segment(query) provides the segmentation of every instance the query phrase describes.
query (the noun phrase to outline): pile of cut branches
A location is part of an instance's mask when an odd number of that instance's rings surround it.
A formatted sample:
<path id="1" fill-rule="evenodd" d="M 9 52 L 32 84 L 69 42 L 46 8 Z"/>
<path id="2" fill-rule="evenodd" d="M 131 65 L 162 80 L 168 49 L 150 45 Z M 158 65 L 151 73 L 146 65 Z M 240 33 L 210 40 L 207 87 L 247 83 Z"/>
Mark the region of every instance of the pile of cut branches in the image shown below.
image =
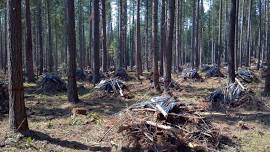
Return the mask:
<path id="1" fill-rule="evenodd" d="M 208 96 L 208 101 L 211 102 L 211 109 L 220 111 L 221 110 L 228 110 L 226 109 L 233 110 L 241 109 L 248 110 L 266 110 L 268 109 L 262 101 L 258 99 L 253 91 L 242 84 L 239 79 L 236 78 L 236 82 L 234 83 L 228 84 L 228 85 L 221 88 L 219 88 L 213 92 Z"/>
<path id="2" fill-rule="evenodd" d="M 39 83 L 39 87 L 35 93 L 36 93 L 53 94 L 66 91 L 67 90 L 65 82 L 58 76 L 54 74 L 48 73 L 41 79 L 41 81 Z"/>
<path id="3" fill-rule="evenodd" d="M 201 76 L 199 74 L 197 70 L 192 68 L 187 68 L 182 71 L 182 76 L 185 80 L 190 79 L 198 80 L 202 81 L 203 80 Z"/>
<path id="4" fill-rule="evenodd" d="M 181 151 L 214 151 L 222 146 L 222 136 L 219 130 L 214 128 L 206 119 L 196 112 L 205 110 L 200 107 L 198 107 L 191 105 L 187 105 L 177 102 L 170 96 L 153 97 L 151 100 L 136 104 L 127 109 L 116 116 L 118 120 L 112 119 L 113 123 L 112 127 L 109 129 L 101 139 L 102 141 L 106 136 L 110 130 L 113 133 L 109 136 L 109 140 L 119 139 L 121 141 L 126 141 L 125 146 L 129 149 L 135 149 L 139 151 L 176 151 L 181 149 Z"/>
<path id="5" fill-rule="evenodd" d="M 120 94 L 122 96 L 124 96 L 123 91 L 127 89 L 126 83 L 125 82 L 120 80 L 116 78 L 110 78 L 112 79 L 107 79 L 100 81 L 100 83 L 94 88 L 96 89 L 107 93 Z"/>

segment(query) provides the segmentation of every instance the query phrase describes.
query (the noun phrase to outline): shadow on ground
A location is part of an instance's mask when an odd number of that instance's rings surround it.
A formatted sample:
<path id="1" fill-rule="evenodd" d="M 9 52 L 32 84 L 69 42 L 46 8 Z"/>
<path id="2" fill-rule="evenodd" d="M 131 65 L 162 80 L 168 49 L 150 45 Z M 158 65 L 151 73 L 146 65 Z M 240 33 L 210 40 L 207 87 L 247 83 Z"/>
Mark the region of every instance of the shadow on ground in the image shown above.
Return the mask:
<path id="1" fill-rule="evenodd" d="M 90 147 L 86 145 L 79 142 L 75 141 L 62 140 L 57 138 L 53 138 L 50 136 L 44 133 L 37 131 L 32 130 L 28 136 L 30 136 L 34 139 L 38 141 L 45 141 L 49 143 L 50 144 L 57 145 L 63 147 L 72 149 L 77 150 L 88 150 L 89 148 Z"/>
<path id="2" fill-rule="evenodd" d="M 268 112 L 255 112 L 251 113 L 235 113 L 237 114 L 230 116 L 232 115 L 227 115 L 223 113 L 215 114 L 211 114 L 208 116 L 207 117 L 208 119 L 218 121 L 224 122 L 230 125 L 234 125 L 238 123 L 239 121 L 252 122 L 256 122 L 266 126 L 270 126 L 270 113 Z"/>

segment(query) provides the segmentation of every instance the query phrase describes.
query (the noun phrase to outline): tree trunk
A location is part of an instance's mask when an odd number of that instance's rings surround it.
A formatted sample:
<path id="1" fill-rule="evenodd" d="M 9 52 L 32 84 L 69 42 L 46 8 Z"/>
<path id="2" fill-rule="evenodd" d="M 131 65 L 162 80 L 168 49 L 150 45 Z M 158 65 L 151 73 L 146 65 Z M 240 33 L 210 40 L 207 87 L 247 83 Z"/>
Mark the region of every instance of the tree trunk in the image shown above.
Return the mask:
<path id="1" fill-rule="evenodd" d="M 144 50 L 145 54 L 145 60 L 144 58 L 145 68 L 148 72 L 149 70 L 149 59 L 151 62 L 151 57 L 149 58 L 148 42 L 148 38 L 149 36 L 148 31 L 149 17 L 148 18 L 149 14 L 148 11 L 149 13 L 148 1 L 145 1 L 145 10 L 146 8 L 145 20 L 146 24 L 145 22 L 145 41 L 144 39 L 145 45 L 145 52 Z M 152 3 L 154 3 L 153 1 Z"/>
<path id="2" fill-rule="evenodd" d="M 81 5 L 82 1 L 80 0 L 78 0 L 78 31 L 79 37 L 78 35 L 79 41 L 79 65 L 80 69 L 83 69 L 84 67 L 84 55 L 83 51 L 84 53 L 83 44 L 83 31 L 82 26 L 83 23 L 82 19 L 83 21 L 82 13 L 83 9 L 82 8 L 82 3 Z"/>
<path id="3" fill-rule="evenodd" d="M 266 73 L 265 82 L 264 95 L 269 96 L 270 96 L 270 43 L 269 38 L 267 42 L 268 47 L 266 48 L 268 48 L 267 53 L 267 69 Z M 269 0 L 267 0 L 268 5 L 266 6 L 268 6 L 267 15 L 267 21 L 269 21 L 269 14 L 270 16 L 269 11 Z M 269 28 L 267 32 L 268 36 L 270 35 Z"/>
<path id="4" fill-rule="evenodd" d="M 200 50 L 199 52 L 200 48 L 199 43 L 200 43 L 199 41 L 200 21 L 200 0 L 197 0 L 197 7 L 196 12 L 197 10 L 196 21 L 196 44 L 195 42 L 196 47 L 194 48 L 196 48 L 195 53 L 195 67 L 198 68 L 199 68 L 200 65 L 198 64 L 200 63 L 199 60 L 199 54 Z"/>
<path id="5" fill-rule="evenodd" d="M 28 131 L 28 125 L 26 112 L 24 100 L 23 75 L 22 66 L 22 34 L 21 11 L 21 0 L 7 0 L 7 22 L 8 30 L 7 34 L 8 38 L 7 40 L 8 58 L 8 70 L 9 92 L 9 123 L 11 131 L 19 132 L 23 132 Z"/>
<path id="6" fill-rule="evenodd" d="M 33 63 L 33 59 L 32 44 L 32 40 L 31 23 L 31 14 L 30 9 L 29 0 L 25 0 L 25 5 L 26 13 L 25 11 L 26 19 L 26 42 L 25 47 L 26 45 L 26 66 L 28 82 L 34 82 L 34 76 Z"/>
<path id="7" fill-rule="evenodd" d="M 49 42 L 48 49 L 48 65 L 49 69 L 48 70 L 49 72 L 53 72 L 53 53 L 52 44 L 53 46 L 52 42 L 52 38 L 51 25 L 51 21 L 50 4 L 51 1 L 49 0 L 47 0 L 47 7 L 48 23 L 48 44 Z"/>
<path id="8" fill-rule="evenodd" d="M 168 12 L 167 27 L 166 44 L 166 50 L 164 54 L 165 55 L 164 62 L 165 66 L 164 73 L 164 82 L 165 90 L 167 91 L 169 90 L 169 86 L 171 82 L 171 78 L 172 62 L 172 50 L 173 34 L 174 30 L 175 12 L 175 0 L 169 0 L 168 3 Z"/>
<path id="9" fill-rule="evenodd" d="M 44 67 L 43 62 L 43 34 L 42 30 L 43 32 L 42 21 L 42 0 L 38 0 L 37 9 L 38 26 L 39 44 L 39 58 L 40 56 L 39 60 L 40 64 L 39 65 L 39 75 L 42 75 L 43 73 L 43 65 Z"/>
<path id="10" fill-rule="evenodd" d="M 162 77 L 164 73 L 164 69 L 163 69 L 164 67 L 163 62 L 165 49 L 166 45 L 165 40 L 166 42 L 166 35 L 165 28 L 166 30 L 165 18 L 166 6 L 165 8 L 166 4 L 166 0 L 162 0 L 161 7 L 162 7 L 161 12 L 161 17 L 160 34 L 161 32 L 160 37 L 160 74 Z"/>
<path id="11" fill-rule="evenodd" d="M 2 24 L 1 19 L 0 19 L 0 61 L 1 59 L 0 64 L 0 69 L 3 70 L 4 68 L 4 59 L 5 61 L 4 57 L 5 59 L 4 55 L 3 40 L 2 38 L 3 36 Z M 0 11 L 0 18 L 3 18 L 2 17 L 2 15 Z"/>
<path id="12" fill-rule="evenodd" d="M 235 52 L 235 30 L 236 12 L 236 2 L 235 0 L 231 0 L 231 4 L 230 17 L 230 24 L 229 39 L 229 43 L 228 60 L 229 64 L 228 65 L 229 81 L 230 82 L 235 82 Z"/>
<path id="13" fill-rule="evenodd" d="M 100 70 L 99 53 L 100 38 L 99 31 L 99 0 L 94 0 L 93 3 L 93 35 L 93 49 L 94 53 L 93 64 L 94 71 L 93 76 L 93 83 L 95 84 L 99 82 L 100 80 L 100 75 L 99 70 Z"/>
<path id="14" fill-rule="evenodd" d="M 66 31 L 68 32 L 67 35 L 68 61 L 69 61 L 68 68 L 68 89 L 67 94 L 68 92 L 68 98 L 69 102 L 74 103 L 75 103 L 79 102 L 77 90 L 76 75 L 76 42 L 75 23 L 75 19 L 74 4 L 74 0 L 65 0 L 65 1 L 67 8 L 65 8 L 67 12 L 67 29 Z"/>
<path id="15" fill-rule="evenodd" d="M 222 19 L 223 13 L 222 14 L 223 7 L 223 3 L 222 1 L 224 0 L 220 0 L 219 9 L 219 23 L 218 38 L 218 58 L 217 63 L 219 68 L 221 64 L 221 58 L 223 53 L 222 49 L 223 51 L 222 40 L 222 21 L 223 17 Z"/>
<path id="16" fill-rule="evenodd" d="M 139 78 L 140 75 L 142 75 L 142 68 L 141 53 L 141 44 L 140 29 L 140 0 L 137 0 L 137 14 L 136 29 L 136 67 L 137 77 Z"/>
<path id="17" fill-rule="evenodd" d="M 250 64 L 251 50 L 251 16 L 252 4 L 252 0 L 249 0 L 249 4 L 248 19 L 248 25 L 247 40 L 247 52 L 246 56 L 247 56 L 246 62 L 246 66 L 248 66 L 249 68 Z"/>
<path id="18" fill-rule="evenodd" d="M 237 0 L 236 3 L 236 15 L 235 19 L 236 17 L 235 22 L 235 45 L 234 43 L 235 47 L 235 53 L 234 51 L 235 55 L 235 69 L 238 70 L 239 64 L 239 60 L 238 45 L 238 25 L 239 11 L 239 0 Z"/>
<path id="19" fill-rule="evenodd" d="M 240 37 L 239 48 L 240 46 L 239 51 L 239 62 L 241 68 L 243 64 L 243 63 L 242 59 L 243 61 L 243 32 L 244 28 L 243 30 L 244 26 L 244 0 L 242 0 L 242 4 L 240 18 L 241 23 L 240 32 Z"/>
<path id="20" fill-rule="evenodd" d="M 194 66 L 196 57 L 195 51 L 196 53 L 196 22 L 195 24 L 196 20 L 196 0 L 193 0 L 192 3 L 193 4 L 192 7 L 193 5 L 192 12 L 192 54 L 191 56 L 192 66 Z"/>
<path id="21" fill-rule="evenodd" d="M 153 60 L 153 75 L 154 87 L 158 92 L 160 89 L 159 84 L 159 80 L 158 63 L 158 41 L 157 37 L 158 29 L 158 15 L 157 17 L 158 11 L 158 0 L 153 0 L 152 3 L 152 44 Z"/>
<path id="22" fill-rule="evenodd" d="M 7 50 L 7 12 L 5 12 L 5 16 L 4 17 L 5 22 L 4 25 L 5 23 L 4 28 L 5 28 L 4 31 L 5 29 L 4 36 L 4 59 L 5 57 L 4 63 L 5 67 L 4 68 L 4 72 L 6 75 L 7 67 L 7 53 L 8 55 Z"/>
<path id="23" fill-rule="evenodd" d="M 102 55 L 102 70 L 103 72 L 107 72 L 107 66 L 108 68 L 107 59 L 107 45 L 105 44 L 107 44 L 106 40 L 107 42 L 106 23 L 106 7 L 105 2 L 106 2 L 105 0 L 101 0 L 102 6 L 102 32 L 103 30 L 102 34 L 103 32 L 102 43 L 103 52 Z"/>
<path id="24" fill-rule="evenodd" d="M 259 46 L 258 55 L 257 70 L 258 70 L 260 69 L 261 61 L 262 45 L 262 5 L 261 0 L 259 0 L 259 16 L 260 14 L 259 19 Z"/>
<path id="25" fill-rule="evenodd" d="M 93 23 L 92 19 L 93 20 L 92 16 L 93 16 L 92 10 L 93 6 L 91 5 L 93 5 L 92 0 L 90 0 L 90 6 L 89 10 L 90 9 L 89 24 L 89 55 L 88 59 L 89 61 L 88 65 L 91 69 L 92 67 L 92 40 L 93 42 L 92 37 L 93 37 L 92 34 L 92 25 L 93 27 L 92 21 Z"/>

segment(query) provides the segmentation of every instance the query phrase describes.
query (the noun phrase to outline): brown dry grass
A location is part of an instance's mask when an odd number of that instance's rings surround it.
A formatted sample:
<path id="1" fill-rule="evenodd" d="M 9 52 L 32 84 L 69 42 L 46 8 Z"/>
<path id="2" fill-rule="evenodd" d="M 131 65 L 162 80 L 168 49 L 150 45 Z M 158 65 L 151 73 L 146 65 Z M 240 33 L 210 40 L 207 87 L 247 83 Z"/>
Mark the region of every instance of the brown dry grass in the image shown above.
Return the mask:
<path id="1" fill-rule="evenodd" d="M 128 93 L 133 95 L 134 99 L 125 99 L 118 97 L 111 96 L 101 97 L 92 90 L 93 86 L 87 83 L 82 84 L 90 91 L 80 96 L 84 103 L 77 105 L 72 105 L 67 103 L 65 94 L 59 94 L 55 96 L 47 96 L 43 95 L 27 94 L 26 103 L 29 119 L 29 125 L 31 129 L 35 133 L 35 137 L 31 139 L 16 140 L 16 138 L 6 133 L 8 129 L 8 115 L 0 116 L 0 147 L 3 140 L 11 141 L 10 144 L 0 148 L 0 151 L 89 151 L 119 151 L 122 147 L 126 147 L 124 139 L 120 136 L 113 137 L 101 142 L 99 140 L 109 128 L 118 123 L 118 119 L 114 117 L 119 112 L 135 102 L 150 98 L 156 94 L 150 87 L 148 80 L 139 81 L 133 80 L 127 83 L 131 91 Z M 222 129 L 224 133 L 233 136 L 238 145 L 228 146 L 226 151 L 245 151 L 250 152 L 255 151 L 268 151 L 270 143 L 270 114 L 268 113 L 239 111 L 231 113 L 204 113 L 216 126 Z M 195 82 L 191 80 L 184 81 L 174 74 L 174 79 L 181 85 L 182 91 L 173 91 L 172 94 L 181 102 L 203 105 L 208 103 L 203 102 L 208 94 L 216 88 L 226 84 L 226 79 L 222 78 L 210 78 L 202 82 Z M 264 102 L 269 106 L 270 104 L 270 98 L 266 98 L 259 96 L 262 91 L 264 81 L 249 85 Z M 85 107 L 88 111 L 88 115 L 84 116 L 73 116 L 71 111 L 73 107 Z M 243 121 L 249 125 L 251 129 L 246 131 L 241 129 L 238 124 L 239 121 Z M 27 85 L 30 88 L 35 86 Z M 1 78 L 5 77 L 2 74 Z"/>

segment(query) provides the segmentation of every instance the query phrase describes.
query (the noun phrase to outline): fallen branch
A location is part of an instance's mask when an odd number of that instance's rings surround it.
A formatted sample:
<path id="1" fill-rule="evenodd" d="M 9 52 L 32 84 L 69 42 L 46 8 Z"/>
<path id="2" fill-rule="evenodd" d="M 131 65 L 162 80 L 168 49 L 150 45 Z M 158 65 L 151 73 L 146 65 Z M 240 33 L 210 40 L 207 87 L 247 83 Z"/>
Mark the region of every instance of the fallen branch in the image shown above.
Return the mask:
<path id="1" fill-rule="evenodd" d="M 240 79 L 235 78 L 236 81 L 239 86 L 244 90 L 246 90 L 246 89 L 239 80 Z"/>
<path id="2" fill-rule="evenodd" d="M 160 124 L 150 121 L 146 121 L 146 124 L 153 126 L 160 129 L 167 130 L 174 132 L 179 133 L 183 135 L 184 135 L 181 128 L 181 131 L 180 129 L 165 125 Z"/>

